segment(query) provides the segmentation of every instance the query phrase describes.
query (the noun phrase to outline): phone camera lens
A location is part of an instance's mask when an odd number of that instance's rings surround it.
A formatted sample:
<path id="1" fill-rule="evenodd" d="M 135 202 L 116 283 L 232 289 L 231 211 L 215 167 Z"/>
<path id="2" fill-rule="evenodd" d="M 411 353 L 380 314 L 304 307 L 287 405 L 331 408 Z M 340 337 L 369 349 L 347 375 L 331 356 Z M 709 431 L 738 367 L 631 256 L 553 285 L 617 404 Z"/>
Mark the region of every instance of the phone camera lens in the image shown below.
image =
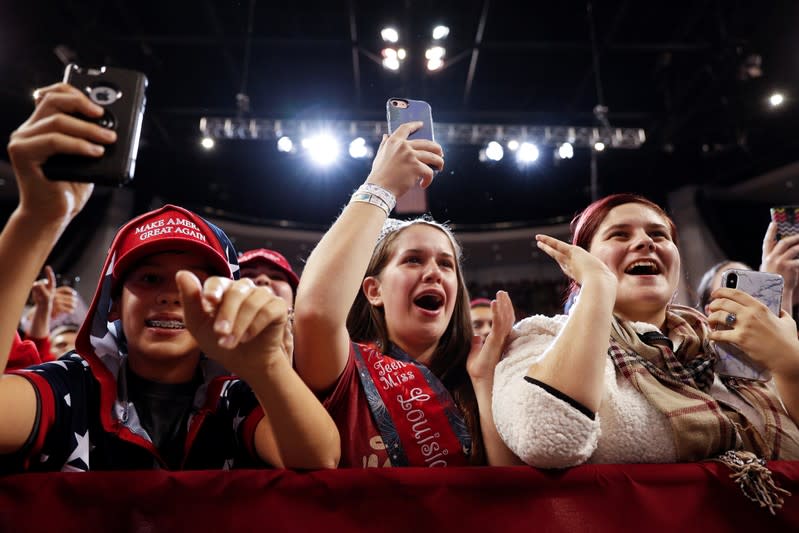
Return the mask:
<path id="1" fill-rule="evenodd" d="M 737 286 L 737 274 L 732 273 L 728 275 L 727 280 L 727 287 L 730 288 L 736 288 Z"/>
<path id="2" fill-rule="evenodd" d="M 105 85 L 101 85 L 89 88 L 89 98 L 95 103 L 102 106 L 106 106 L 112 104 L 121 97 L 121 92 L 112 87 Z"/>

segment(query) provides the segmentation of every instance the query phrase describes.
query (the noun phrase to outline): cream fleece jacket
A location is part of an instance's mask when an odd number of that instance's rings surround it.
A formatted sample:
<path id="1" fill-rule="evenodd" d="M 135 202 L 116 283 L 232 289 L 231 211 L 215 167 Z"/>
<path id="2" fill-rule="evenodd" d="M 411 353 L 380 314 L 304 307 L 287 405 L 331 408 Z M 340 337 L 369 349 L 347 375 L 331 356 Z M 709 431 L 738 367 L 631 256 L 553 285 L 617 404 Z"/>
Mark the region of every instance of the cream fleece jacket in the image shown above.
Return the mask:
<path id="1" fill-rule="evenodd" d="M 544 468 L 563 468 L 585 463 L 660 463 L 676 461 L 673 431 L 666 417 L 655 408 L 625 379 L 617 373 L 610 357 L 606 355 L 605 370 L 605 389 L 598 412 L 593 420 L 571 404 L 562 400 L 541 387 L 524 379 L 531 365 L 543 359 L 568 318 L 562 314 L 552 317 L 536 315 L 520 321 L 513 328 L 505 355 L 496 368 L 493 392 L 493 415 L 499 434 L 511 450 L 529 465 Z M 728 389 L 716 375 L 709 392 L 714 398 L 736 408 L 763 434 L 765 422 L 761 413 Z M 650 324 L 634 323 L 633 327 L 640 333 L 658 330 Z M 768 385 L 779 399 L 779 395 L 772 380 Z"/>
<path id="2" fill-rule="evenodd" d="M 493 394 L 493 415 L 499 434 L 512 451 L 529 465 L 544 468 L 561 468 L 587 463 L 675 462 L 676 456 L 671 427 L 666 418 L 622 377 L 617 378 L 614 366 L 610 358 L 606 357 L 605 374 L 605 389 L 597 415 L 593 421 L 578 409 L 538 386 L 524 380 L 530 365 L 543 359 L 568 317 L 561 315 L 550 317 L 536 315 L 522 320 L 514 326 L 504 358 L 496 367 Z"/>

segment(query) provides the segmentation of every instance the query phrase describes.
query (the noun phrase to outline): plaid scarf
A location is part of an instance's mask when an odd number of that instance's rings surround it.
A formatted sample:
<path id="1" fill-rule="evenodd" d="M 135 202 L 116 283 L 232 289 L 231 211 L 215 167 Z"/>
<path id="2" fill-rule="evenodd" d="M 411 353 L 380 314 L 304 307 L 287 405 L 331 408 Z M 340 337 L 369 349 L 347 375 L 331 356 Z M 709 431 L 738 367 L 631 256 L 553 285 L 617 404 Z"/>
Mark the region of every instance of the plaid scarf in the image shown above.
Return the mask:
<path id="1" fill-rule="evenodd" d="M 725 385 L 762 415 L 764 423 L 763 434 L 737 409 L 714 398 L 709 392 L 714 379 L 715 348 L 706 336 L 709 330 L 705 316 L 691 308 L 674 305 L 668 308 L 665 327 L 668 337 L 656 331 L 639 334 L 630 322 L 614 317 L 609 353 L 619 374 L 629 381 L 654 407 L 664 414 L 672 427 L 678 462 L 702 460 L 721 454 L 729 450 L 745 449 L 767 459 L 799 459 L 799 429 L 789 417 L 774 393 L 765 383 L 735 378 L 721 378 Z"/>

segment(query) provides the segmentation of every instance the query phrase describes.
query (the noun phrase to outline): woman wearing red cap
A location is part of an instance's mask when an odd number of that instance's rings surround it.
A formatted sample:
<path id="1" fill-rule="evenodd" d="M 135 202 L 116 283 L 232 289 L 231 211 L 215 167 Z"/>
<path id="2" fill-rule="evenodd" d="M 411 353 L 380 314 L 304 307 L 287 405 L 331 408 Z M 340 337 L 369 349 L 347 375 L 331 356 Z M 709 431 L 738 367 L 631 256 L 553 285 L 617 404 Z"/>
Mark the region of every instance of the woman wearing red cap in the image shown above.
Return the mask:
<path id="1" fill-rule="evenodd" d="M 502 463 L 504 449 L 491 421 L 490 396 L 494 367 L 513 321 L 513 311 L 506 293 L 499 293 L 493 331 L 485 345 L 472 336 L 468 299 L 460 264 L 460 248 L 448 228 L 429 219 L 402 221 L 387 218 L 396 198 L 411 188 L 422 175 L 424 187 L 432 181 L 433 169 L 443 168 L 442 148 L 434 142 L 407 138 L 421 123 L 402 124 L 390 137 L 384 138 L 367 179 L 309 257 L 297 293 L 295 309 L 295 361 L 298 372 L 314 391 L 322 395 L 342 435 L 342 466 L 451 466 L 473 464 Z"/>
<path id="2" fill-rule="evenodd" d="M 291 367 L 285 347 L 287 339 L 287 304 L 271 292 L 238 277 L 235 249 L 222 231 L 195 214 L 176 206 L 167 206 L 134 219 L 120 229 L 112 244 L 87 317 L 78 334 L 76 351 L 60 359 L 0 378 L 0 446 L 5 470 L 51 470 L 73 471 L 158 468 L 198 469 L 261 465 L 303 468 L 335 467 L 340 443 L 333 421 Z M 21 189 L 21 212 L 30 209 L 33 198 L 37 218 L 54 220 L 50 226 L 38 224 L 36 233 L 12 221 L 0 241 L 0 257 L 6 257 L 20 233 L 30 241 L 17 251 L 21 271 L 26 274 L 35 273 L 63 227 L 86 202 L 92 185 L 47 182 L 40 166 L 53 153 L 97 154 L 88 142 L 110 141 L 93 125 L 65 114 L 78 111 L 94 117 L 98 112 L 81 91 L 62 83 L 44 89 L 31 118 L 12 137 L 9 149 Z"/>

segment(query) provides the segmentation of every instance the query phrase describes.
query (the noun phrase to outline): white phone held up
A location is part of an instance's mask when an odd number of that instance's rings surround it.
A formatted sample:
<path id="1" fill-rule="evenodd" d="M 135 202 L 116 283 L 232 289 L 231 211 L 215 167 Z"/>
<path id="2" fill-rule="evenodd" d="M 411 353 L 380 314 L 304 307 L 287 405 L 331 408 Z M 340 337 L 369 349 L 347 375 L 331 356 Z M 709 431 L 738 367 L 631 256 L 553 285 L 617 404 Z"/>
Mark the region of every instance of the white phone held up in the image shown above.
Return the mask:
<path id="1" fill-rule="evenodd" d="M 730 269 L 723 273 L 721 282 L 723 287 L 741 290 L 751 295 L 766 305 L 774 314 L 779 316 L 784 282 L 781 275 L 772 273 L 735 269 Z M 733 343 L 715 343 L 717 354 L 715 369 L 718 374 L 729 376 L 761 381 L 767 381 L 771 379 L 771 374 L 767 369 L 750 359 L 748 355 Z"/>

